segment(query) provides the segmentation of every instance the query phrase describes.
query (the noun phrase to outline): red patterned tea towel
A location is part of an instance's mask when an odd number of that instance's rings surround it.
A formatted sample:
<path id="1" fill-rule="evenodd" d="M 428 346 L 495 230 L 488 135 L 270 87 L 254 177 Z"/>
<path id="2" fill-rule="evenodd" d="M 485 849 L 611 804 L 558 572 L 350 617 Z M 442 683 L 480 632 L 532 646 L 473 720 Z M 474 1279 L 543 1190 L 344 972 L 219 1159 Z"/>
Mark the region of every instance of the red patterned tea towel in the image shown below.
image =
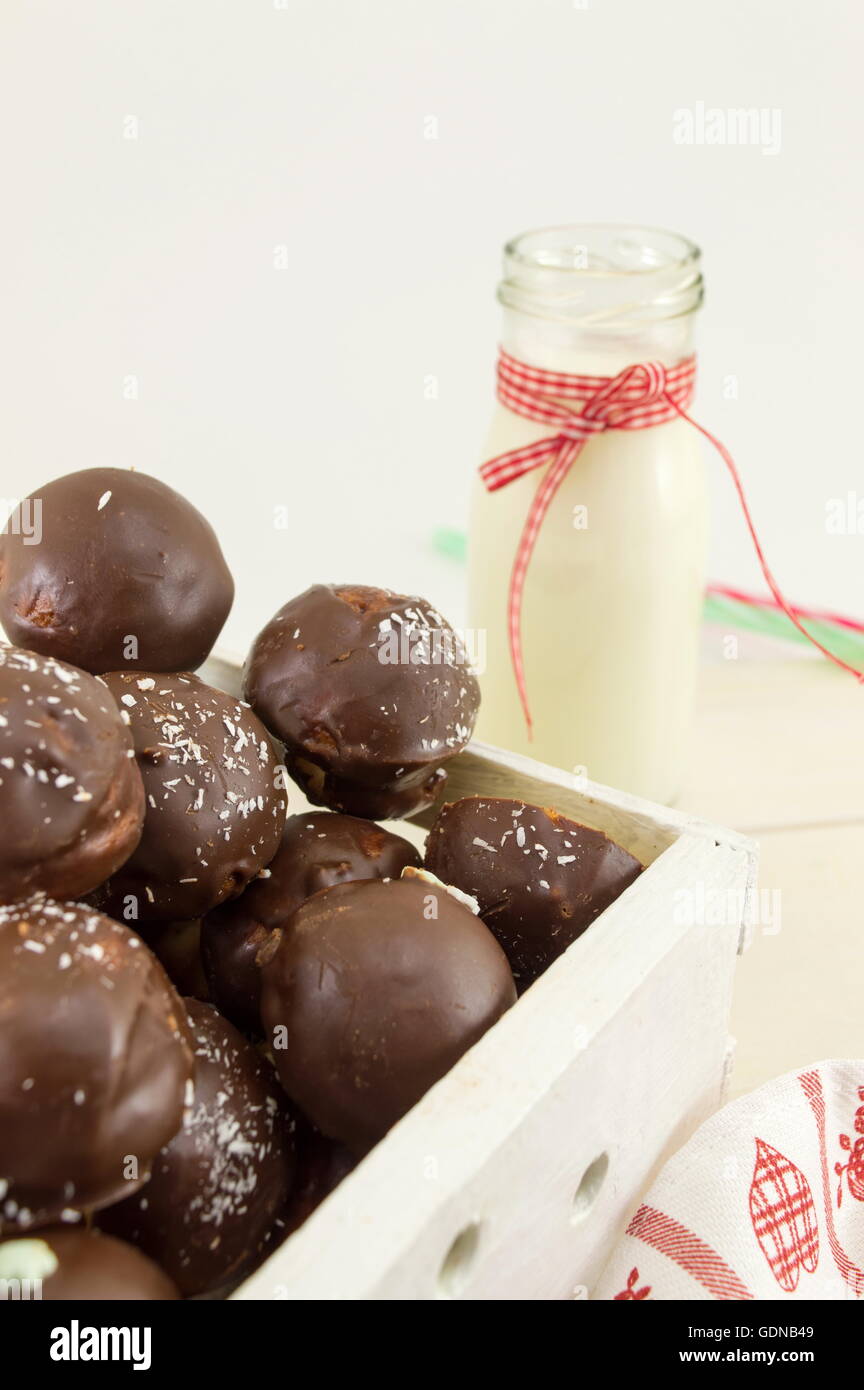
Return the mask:
<path id="1" fill-rule="evenodd" d="M 709 1119 L 668 1163 L 634 1215 L 591 1297 L 603 1300 L 849 1300 L 864 1297 L 864 1061 L 826 1061 L 782 1077 L 733 1102 Z"/>

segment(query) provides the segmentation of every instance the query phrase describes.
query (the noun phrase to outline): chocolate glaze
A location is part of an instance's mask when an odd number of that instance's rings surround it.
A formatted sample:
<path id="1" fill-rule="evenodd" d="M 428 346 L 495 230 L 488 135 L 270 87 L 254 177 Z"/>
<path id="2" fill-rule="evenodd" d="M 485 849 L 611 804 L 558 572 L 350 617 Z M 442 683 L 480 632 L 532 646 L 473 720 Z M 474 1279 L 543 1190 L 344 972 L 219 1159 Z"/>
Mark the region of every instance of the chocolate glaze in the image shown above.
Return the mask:
<path id="1" fill-rule="evenodd" d="M 96 468 L 66 475 L 42 487 L 23 504 L 24 510 L 37 503 L 41 510 L 41 541 L 28 545 L 19 508 L 0 537 L 0 620 L 12 642 L 72 663 L 96 674 L 116 669 L 195 670 L 206 659 L 230 611 L 235 587 L 214 532 L 203 516 L 177 492 L 156 479 L 140 473 L 112 468 Z"/>
<path id="2" fill-rule="evenodd" d="M 129 1199 L 98 1214 L 99 1227 L 129 1240 L 157 1261 L 186 1296 L 220 1288 L 245 1274 L 257 1261 L 275 1217 L 284 1209 L 295 1171 L 293 1123 L 270 1064 L 209 1004 L 186 1000 L 196 1056 L 195 1097 L 177 1134 L 156 1158 L 149 1184 Z"/>
<path id="3" fill-rule="evenodd" d="M 344 1145 L 323 1135 L 303 1118 L 299 1116 L 296 1135 L 297 1147 L 297 1175 L 283 1219 L 282 1239 L 301 1226 L 321 1203 L 357 1165 L 358 1160 Z"/>
<path id="4" fill-rule="evenodd" d="M 247 705 L 188 674 L 156 674 L 114 672 L 103 678 L 129 725 L 146 794 L 146 810 L 143 833 L 137 851 L 95 896 L 97 905 L 119 919 L 145 923 L 196 918 L 242 889 L 276 853 L 286 815 L 286 796 L 276 787 L 278 760 L 266 730 Z"/>
<path id="5" fill-rule="evenodd" d="M 129 857 L 140 839 L 144 815 L 144 790 L 132 754 L 132 741 L 105 686 L 85 672 L 30 652 L 0 645 L 0 901 L 13 902 L 36 891 L 72 898 L 92 890 Z"/>
<path id="6" fill-rule="evenodd" d="M 130 1245 L 91 1228 L 47 1227 L 25 1237 L 18 1236 L 0 1243 L 0 1279 L 41 1280 L 39 1297 L 45 1301 L 165 1301 L 179 1299 L 178 1289 L 151 1259 Z"/>
<path id="7" fill-rule="evenodd" d="M 313 895 L 298 909 L 286 930 L 275 933 L 262 968 L 262 1018 L 280 1078 L 287 1091 L 317 1128 L 362 1156 L 458 1060 L 516 999 L 513 980 L 503 952 L 479 919 L 444 890 L 418 880 L 345 882 Z"/>
<path id="8" fill-rule="evenodd" d="M 260 971 L 256 957 L 273 929 L 285 923 L 308 896 L 335 883 L 371 878 L 398 878 L 405 865 L 420 865 L 419 852 L 406 840 L 364 819 L 327 812 L 309 812 L 288 817 L 276 856 L 242 895 L 214 910 L 203 921 L 201 935 L 202 958 L 213 1001 L 222 1012 L 244 1031 L 260 1033 Z"/>
<path id="9" fill-rule="evenodd" d="M 473 797 L 444 806 L 433 826 L 426 844 L 425 866 L 442 880 L 476 897 L 481 915 L 506 952 L 520 991 L 532 983 L 643 870 L 640 862 L 603 833 L 574 822 L 553 811 L 514 800 Z"/>
<path id="10" fill-rule="evenodd" d="M 442 766 L 465 746 L 471 736 L 479 703 L 479 687 L 453 629 L 423 600 L 369 587 L 315 585 L 285 605 L 257 637 L 244 670 L 244 694 L 273 734 L 285 743 L 288 768 L 313 803 L 379 820 L 412 813 L 436 800 L 447 777 Z M 407 654 L 409 661 L 382 659 Z"/>
<path id="11" fill-rule="evenodd" d="M 145 1183 L 152 1159 L 180 1126 L 184 1103 L 189 1099 L 194 1064 L 183 1006 L 157 960 L 141 940 L 123 926 L 86 907 L 38 898 L 0 909 L 0 1231 L 25 1230 L 75 1211 L 104 1206 Z"/>
<path id="12" fill-rule="evenodd" d="M 260 1018 L 260 971 L 257 956 L 270 937 L 270 929 L 245 911 L 236 916 L 228 913 L 231 903 L 216 909 L 202 920 L 200 941 L 202 966 L 210 997 L 222 1014 L 244 1033 L 253 1037 L 260 1037 L 262 1033 Z"/>
<path id="13" fill-rule="evenodd" d="M 179 994 L 207 1002 L 210 998 L 209 988 L 204 974 L 200 946 L 201 923 L 198 918 L 188 921 L 181 921 L 146 925 L 146 937 L 148 944 L 162 964 Z"/>

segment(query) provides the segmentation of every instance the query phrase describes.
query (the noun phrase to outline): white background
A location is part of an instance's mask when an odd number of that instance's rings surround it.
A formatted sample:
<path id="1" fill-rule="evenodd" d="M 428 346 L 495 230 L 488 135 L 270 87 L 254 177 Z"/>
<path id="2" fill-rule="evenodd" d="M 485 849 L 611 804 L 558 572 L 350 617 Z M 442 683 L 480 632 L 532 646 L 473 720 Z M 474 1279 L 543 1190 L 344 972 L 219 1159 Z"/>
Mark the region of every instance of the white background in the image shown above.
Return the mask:
<path id="1" fill-rule="evenodd" d="M 133 465 L 169 480 L 207 512 L 219 531 L 239 587 L 226 642 L 239 650 L 284 599 L 314 579 L 378 583 L 424 593 L 461 619 L 462 569 L 433 551 L 435 528 L 464 525 L 467 491 L 489 415 L 500 243 L 520 229 L 572 220 L 627 220 L 666 225 L 701 244 L 709 296 L 701 321 L 702 371 L 698 415 L 732 447 L 747 481 L 772 565 L 793 599 L 864 614 L 864 536 L 825 534 L 826 501 L 864 490 L 861 435 L 862 213 L 861 7 L 851 1 L 733 0 L 711 4 L 680 0 L 402 0 L 4 0 L 2 15 L 2 460 L 0 496 L 17 497 L 55 475 L 96 464 Z M 782 149 L 773 157 L 754 147 L 684 147 L 673 142 L 673 112 L 703 101 L 707 106 L 780 108 Z M 712 577 L 756 589 L 762 585 L 728 482 L 715 459 Z M 288 529 L 274 527 L 274 508 L 288 508 Z M 737 378 L 738 400 L 723 399 L 727 377 Z"/>

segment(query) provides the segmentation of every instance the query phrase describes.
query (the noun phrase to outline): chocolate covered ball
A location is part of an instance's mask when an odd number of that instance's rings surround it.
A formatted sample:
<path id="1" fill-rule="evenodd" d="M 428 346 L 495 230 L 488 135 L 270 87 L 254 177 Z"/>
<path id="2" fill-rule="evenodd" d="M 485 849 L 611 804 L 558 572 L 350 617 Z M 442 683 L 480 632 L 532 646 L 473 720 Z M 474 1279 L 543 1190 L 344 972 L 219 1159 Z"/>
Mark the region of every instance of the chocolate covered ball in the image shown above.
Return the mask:
<path id="1" fill-rule="evenodd" d="M 46 1301 L 157 1301 L 178 1300 L 178 1289 L 151 1259 L 130 1245 L 96 1230 L 81 1228 L 49 1227 L 27 1236 L 0 1241 L 0 1281 L 15 1281 L 23 1296 L 25 1287 L 29 1290 L 28 1296 Z"/>
<path id="2" fill-rule="evenodd" d="M 284 1096 L 268 1062 L 209 1004 L 186 1000 L 196 1059 L 195 1096 L 176 1135 L 156 1158 L 149 1182 L 139 1193 L 99 1214 L 99 1226 L 138 1245 L 168 1273 L 184 1295 L 194 1295 L 218 1289 L 243 1276 L 257 1261 L 275 1217 L 284 1209 L 295 1171 L 293 1125 Z"/>
<path id="3" fill-rule="evenodd" d="M 209 686 L 192 674 L 154 674 L 113 672 L 103 678 L 129 726 L 146 794 L 146 811 L 142 838 L 133 855 L 96 895 L 97 905 L 118 919 L 146 923 L 197 918 L 241 890 L 275 855 L 284 825 L 287 804 L 277 758 L 267 731 L 246 704 Z"/>
<path id="4" fill-rule="evenodd" d="M 188 921 L 148 924 L 146 928 L 147 943 L 162 964 L 169 978 L 179 994 L 204 1001 L 210 1001 L 209 988 L 204 974 L 200 946 L 201 923 L 199 919 Z"/>
<path id="5" fill-rule="evenodd" d="M 469 797 L 443 807 L 427 839 L 425 863 L 435 876 L 476 898 L 481 915 L 505 950 L 520 991 L 532 983 L 641 873 L 643 866 L 635 857 L 603 833 L 574 822 L 556 812 L 514 800 Z"/>
<path id="6" fill-rule="evenodd" d="M 369 880 L 340 884 L 313 895 L 298 909 L 287 929 L 275 934 L 262 970 L 262 1020 L 284 1088 L 318 1129 L 362 1155 L 441 1078 L 516 999 L 513 979 L 506 958 L 492 935 L 474 914 L 443 889 L 415 878 L 390 881 Z"/>
<path id="7" fill-rule="evenodd" d="M 127 860 L 140 839 L 144 816 L 144 790 L 134 761 L 131 738 L 107 689 L 88 673 L 30 652 L 0 645 L 0 901 L 12 902 L 38 891 L 65 898 L 86 894 Z"/>
<path id="8" fill-rule="evenodd" d="M 230 611 L 235 587 L 213 529 L 197 509 L 167 485 L 145 474 L 113 468 L 96 468 L 66 475 L 42 487 L 16 508 L 0 538 L 0 619 L 11 641 L 98 674 L 117 669 L 176 671 L 196 669 L 207 658 Z"/>
<path id="9" fill-rule="evenodd" d="M 325 1199 L 357 1165 L 358 1160 L 346 1146 L 323 1135 L 301 1116 L 298 1120 L 296 1135 L 297 1151 L 297 1171 L 288 1206 L 284 1215 L 283 1239 L 300 1227 Z"/>
<path id="10" fill-rule="evenodd" d="M 272 733 L 285 744 L 287 766 L 313 803 L 372 819 L 406 816 L 434 802 L 447 779 L 444 764 L 470 740 L 479 704 L 479 688 L 461 641 L 439 613 L 422 599 L 402 596 L 377 588 L 315 585 L 285 605 L 257 637 L 244 670 L 244 694 Z"/>
<path id="11" fill-rule="evenodd" d="M 0 1231 L 21 1230 L 115 1201 L 145 1183 L 154 1157 L 179 1128 L 185 1104 L 190 1100 L 194 1061 L 183 1007 L 158 961 L 140 939 L 123 926 L 86 907 L 38 898 L 0 908 Z"/>
<path id="12" fill-rule="evenodd" d="M 286 921 L 311 894 L 337 883 L 370 878 L 398 878 L 404 866 L 421 864 L 418 852 L 407 840 L 364 819 L 327 812 L 308 812 L 287 818 L 277 855 L 240 896 L 209 913 L 202 924 L 201 945 L 204 968 L 214 1004 L 243 1031 L 260 1032 L 260 971 L 257 956 L 273 929 Z"/>
<path id="13" fill-rule="evenodd" d="M 202 968 L 209 996 L 222 1014 L 244 1033 L 253 1036 L 260 1036 L 262 1031 L 260 1019 L 260 974 L 258 955 L 270 936 L 270 929 L 251 915 L 242 913 L 236 917 L 228 912 L 233 902 L 213 910 L 201 923 L 200 948 Z"/>

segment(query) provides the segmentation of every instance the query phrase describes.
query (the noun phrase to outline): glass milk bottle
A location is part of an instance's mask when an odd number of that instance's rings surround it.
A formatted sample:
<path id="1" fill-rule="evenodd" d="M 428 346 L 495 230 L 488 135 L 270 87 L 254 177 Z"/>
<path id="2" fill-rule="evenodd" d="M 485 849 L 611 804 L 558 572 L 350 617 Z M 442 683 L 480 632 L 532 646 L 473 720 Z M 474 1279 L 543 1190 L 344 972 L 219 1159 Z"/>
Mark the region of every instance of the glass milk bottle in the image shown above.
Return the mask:
<path id="1" fill-rule="evenodd" d="M 672 801 L 681 788 L 697 665 L 707 539 L 706 477 L 696 429 L 677 416 L 669 422 L 636 429 L 609 429 L 591 436 L 569 468 L 540 527 L 524 580 L 520 642 L 534 738 L 529 739 L 508 643 L 508 586 L 523 527 L 547 463 L 491 493 L 476 479 L 469 540 L 469 623 L 487 634 L 478 738 L 658 801 Z M 506 245 L 499 298 L 503 306 L 502 349 L 521 363 L 551 371 L 611 378 L 632 364 L 653 361 L 669 368 L 691 355 L 694 314 L 703 299 L 699 250 L 687 240 L 665 232 L 636 227 L 580 225 L 526 233 Z M 483 455 L 484 461 L 556 434 L 556 427 L 526 419 L 499 403 Z"/>

